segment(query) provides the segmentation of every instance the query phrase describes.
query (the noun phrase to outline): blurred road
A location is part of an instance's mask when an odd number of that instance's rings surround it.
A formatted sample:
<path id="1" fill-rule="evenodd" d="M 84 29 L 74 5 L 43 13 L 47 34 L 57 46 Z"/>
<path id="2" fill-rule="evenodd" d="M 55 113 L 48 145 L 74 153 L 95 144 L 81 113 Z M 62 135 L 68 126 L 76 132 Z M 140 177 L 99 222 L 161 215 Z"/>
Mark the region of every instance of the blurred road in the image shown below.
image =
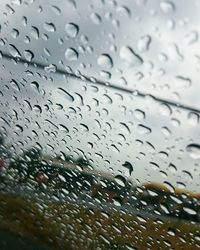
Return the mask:
<path id="1" fill-rule="evenodd" d="M 49 250 L 53 249 L 49 246 L 45 245 L 42 243 L 35 240 L 33 241 L 25 239 L 23 239 L 16 235 L 6 232 L 0 231 L 0 249 L 3 250 L 41 250 Z"/>

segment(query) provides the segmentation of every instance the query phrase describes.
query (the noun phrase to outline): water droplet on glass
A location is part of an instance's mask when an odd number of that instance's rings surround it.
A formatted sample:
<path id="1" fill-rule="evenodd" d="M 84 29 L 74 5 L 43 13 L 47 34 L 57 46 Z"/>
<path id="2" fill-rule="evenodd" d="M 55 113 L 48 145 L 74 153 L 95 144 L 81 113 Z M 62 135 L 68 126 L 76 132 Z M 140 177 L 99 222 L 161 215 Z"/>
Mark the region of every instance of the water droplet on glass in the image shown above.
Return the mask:
<path id="1" fill-rule="evenodd" d="M 30 62 L 34 57 L 34 56 L 33 52 L 29 50 L 25 50 L 24 52 L 24 56 L 27 61 Z"/>
<path id="2" fill-rule="evenodd" d="M 80 127 L 83 133 L 84 132 L 88 132 L 89 131 L 89 127 L 85 124 L 81 123 L 80 126 Z"/>
<path id="3" fill-rule="evenodd" d="M 189 144 L 186 148 L 186 149 L 188 152 L 191 158 L 196 159 L 194 160 L 199 159 L 200 159 L 200 145 L 198 144 L 192 143 L 194 144 Z"/>
<path id="4" fill-rule="evenodd" d="M 122 176 L 120 175 L 116 175 L 115 178 L 116 183 L 123 187 L 125 187 L 126 183 L 126 179 Z"/>
<path id="5" fill-rule="evenodd" d="M 113 62 L 111 57 L 107 54 L 102 54 L 98 57 L 97 61 L 98 63 L 101 67 L 110 68 L 113 66 Z"/>
<path id="6" fill-rule="evenodd" d="M 57 90 L 59 94 L 61 94 L 64 98 L 70 102 L 73 102 L 74 101 L 74 97 L 68 93 L 65 89 L 61 88 L 57 88 L 59 89 Z"/>
<path id="7" fill-rule="evenodd" d="M 150 134 L 151 133 L 151 129 L 148 127 L 144 125 L 140 124 L 139 124 L 137 128 L 138 128 L 139 133 L 144 135 L 145 134 Z"/>
<path id="8" fill-rule="evenodd" d="M 20 91 L 20 88 L 18 83 L 13 79 L 10 81 L 10 83 L 13 88 L 14 89 L 18 91 Z"/>
<path id="9" fill-rule="evenodd" d="M 164 103 L 163 102 L 160 106 L 160 113 L 165 116 L 170 116 L 172 114 L 172 110 L 169 105 L 168 105 Z"/>
<path id="10" fill-rule="evenodd" d="M 161 129 L 162 133 L 166 136 L 170 136 L 171 134 L 171 132 L 169 128 L 167 127 L 162 127 Z"/>
<path id="11" fill-rule="evenodd" d="M 44 67 L 44 68 L 46 72 L 51 73 L 51 72 L 55 73 L 57 69 L 56 65 L 52 64 L 49 65 Z"/>
<path id="12" fill-rule="evenodd" d="M 98 25 L 101 23 L 101 19 L 100 15 L 96 13 L 92 13 L 90 16 L 91 21 L 95 24 Z"/>
<path id="13" fill-rule="evenodd" d="M 167 0 L 165 1 L 161 1 L 160 6 L 160 7 L 163 12 L 167 14 L 173 12 L 175 10 L 175 6 L 173 2 Z"/>
<path id="14" fill-rule="evenodd" d="M 56 30 L 55 25 L 52 23 L 45 22 L 44 25 L 44 29 L 49 32 L 55 32 Z"/>
<path id="15" fill-rule="evenodd" d="M 195 126 L 197 126 L 199 122 L 199 115 L 197 113 L 191 112 L 188 114 L 188 120 L 190 125 Z"/>
<path id="16" fill-rule="evenodd" d="M 137 108 L 134 112 L 135 117 L 139 120 L 144 120 L 145 118 L 145 112 L 141 111 L 143 110 L 138 109 Z"/>
<path id="17" fill-rule="evenodd" d="M 197 213 L 194 209 L 187 207 L 183 207 L 183 210 L 187 213 L 191 215 L 196 215 Z"/>
<path id="18" fill-rule="evenodd" d="M 175 174 L 177 172 L 177 168 L 174 164 L 170 163 L 168 167 L 168 168 L 170 172 Z"/>
<path id="19" fill-rule="evenodd" d="M 185 44 L 188 45 L 194 44 L 194 43 L 198 41 L 198 35 L 197 31 L 192 31 L 186 35 L 184 39 Z"/>
<path id="20" fill-rule="evenodd" d="M 21 57 L 21 55 L 19 51 L 18 50 L 14 45 L 10 44 L 9 46 L 9 50 L 10 54 L 14 57 Z"/>
<path id="21" fill-rule="evenodd" d="M 19 31 L 16 29 L 12 29 L 11 34 L 11 35 L 15 40 L 19 35 Z"/>
<path id="22" fill-rule="evenodd" d="M 33 26 L 31 28 L 30 34 L 31 34 L 33 38 L 38 39 L 39 39 L 39 32 L 38 28 L 37 28 Z"/>
<path id="23" fill-rule="evenodd" d="M 126 161 L 123 165 L 122 165 L 125 170 L 125 175 L 127 176 L 131 176 L 131 175 L 133 171 L 133 167 L 131 163 Z"/>
<path id="24" fill-rule="evenodd" d="M 138 42 L 138 49 L 140 52 L 144 52 L 149 50 L 150 42 L 151 44 L 151 37 L 148 35 L 144 35 L 146 36 L 141 37 Z"/>
<path id="25" fill-rule="evenodd" d="M 77 51 L 75 49 L 71 48 L 67 48 L 65 52 L 65 58 L 69 61 L 76 61 L 77 60 L 79 55 Z"/>
<path id="26" fill-rule="evenodd" d="M 122 46 L 120 50 L 120 58 L 124 60 L 128 65 L 133 66 L 138 66 L 142 64 L 143 63 L 143 59 L 137 54 L 133 51 L 133 49 L 127 46 Z"/>
<path id="27" fill-rule="evenodd" d="M 73 23 L 68 23 L 67 25 L 66 23 L 65 30 L 66 32 L 69 37 L 74 38 L 78 35 L 79 30 L 79 26 Z"/>

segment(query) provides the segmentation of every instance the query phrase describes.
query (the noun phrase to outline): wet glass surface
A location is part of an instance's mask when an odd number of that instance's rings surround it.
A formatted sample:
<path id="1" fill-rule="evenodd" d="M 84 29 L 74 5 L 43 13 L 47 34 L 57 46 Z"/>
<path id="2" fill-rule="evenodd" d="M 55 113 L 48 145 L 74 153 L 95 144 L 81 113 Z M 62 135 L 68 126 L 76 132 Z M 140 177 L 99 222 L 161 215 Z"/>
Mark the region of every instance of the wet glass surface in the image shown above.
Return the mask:
<path id="1" fill-rule="evenodd" d="M 138 0 L 133 1 L 127 0 L 89 0 L 85 1 L 71 0 L 49 1 L 39 0 L 2 0 L 0 4 L 0 103 L 0 230 L 5 237 L 22 237 L 27 246 L 33 244 L 60 249 L 198 249 L 200 245 L 200 213 L 199 166 L 200 153 L 199 94 L 199 11 L 200 1 Z"/>

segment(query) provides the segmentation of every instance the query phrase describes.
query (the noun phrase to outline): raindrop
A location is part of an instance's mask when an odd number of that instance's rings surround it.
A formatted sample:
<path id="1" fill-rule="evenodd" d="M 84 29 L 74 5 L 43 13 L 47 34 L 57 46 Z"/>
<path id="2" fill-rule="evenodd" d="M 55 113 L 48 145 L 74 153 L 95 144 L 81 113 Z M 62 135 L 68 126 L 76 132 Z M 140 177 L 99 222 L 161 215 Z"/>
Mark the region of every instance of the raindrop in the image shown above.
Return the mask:
<path id="1" fill-rule="evenodd" d="M 192 82 L 190 78 L 183 76 L 178 75 L 177 77 L 176 75 L 176 81 L 180 88 L 182 86 L 186 88 L 186 87 L 190 87 L 192 84 Z"/>
<path id="2" fill-rule="evenodd" d="M 149 50 L 150 42 L 151 44 L 151 37 L 148 35 L 144 35 L 146 36 L 141 37 L 138 42 L 138 49 L 140 52 L 144 52 Z"/>
<path id="3" fill-rule="evenodd" d="M 191 215 L 196 215 L 197 213 L 194 209 L 186 207 L 183 207 L 183 210 L 187 213 Z"/>
<path id="4" fill-rule="evenodd" d="M 66 2 L 68 5 L 68 7 L 72 8 L 76 8 L 76 4 L 75 0 L 66 0 Z"/>
<path id="5" fill-rule="evenodd" d="M 44 27 L 45 30 L 49 32 L 55 32 L 56 30 L 55 25 L 52 23 L 45 22 L 43 27 Z"/>
<path id="6" fill-rule="evenodd" d="M 77 60 L 79 55 L 77 51 L 75 49 L 71 48 L 67 48 L 65 52 L 65 58 L 69 61 L 76 61 Z"/>
<path id="7" fill-rule="evenodd" d="M 168 167 L 169 171 L 172 173 L 176 173 L 177 172 L 177 168 L 174 164 L 170 163 Z"/>
<path id="8" fill-rule="evenodd" d="M 32 84 L 31 85 L 39 94 L 40 90 L 39 92 L 39 86 L 38 82 L 34 81 L 30 83 Z"/>
<path id="9" fill-rule="evenodd" d="M 174 118 L 173 119 L 172 117 L 171 122 L 174 127 L 179 127 L 181 124 L 179 120 Z"/>
<path id="10" fill-rule="evenodd" d="M 11 44 L 9 44 L 9 50 L 10 54 L 14 57 L 21 57 L 21 55 L 17 48 L 13 45 Z"/>
<path id="11" fill-rule="evenodd" d="M 16 126 L 16 130 L 20 132 L 23 132 L 24 128 L 23 130 L 23 127 L 17 124 Z"/>
<path id="12" fill-rule="evenodd" d="M 143 110 L 138 109 L 137 108 L 134 112 L 135 117 L 139 120 L 144 120 L 145 118 L 145 112 L 141 111 Z"/>
<path id="13" fill-rule="evenodd" d="M 80 127 L 83 133 L 84 132 L 88 132 L 89 130 L 88 126 L 82 123 L 80 123 Z"/>
<path id="14" fill-rule="evenodd" d="M 188 45 L 194 44 L 194 43 L 198 41 L 198 33 L 196 31 L 192 31 L 186 35 L 184 39 L 185 44 Z"/>
<path id="15" fill-rule="evenodd" d="M 161 10 L 165 13 L 167 14 L 173 12 L 175 9 L 175 4 L 174 6 L 173 2 L 167 0 L 165 1 L 161 1 L 160 6 Z"/>
<path id="16" fill-rule="evenodd" d="M 22 1 L 23 0 L 11 0 L 11 2 L 12 4 L 21 5 Z"/>
<path id="17" fill-rule="evenodd" d="M 30 62 L 34 57 L 34 56 L 33 52 L 29 50 L 25 50 L 24 52 L 24 56 L 27 61 Z"/>
<path id="18" fill-rule="evenodd" d="M 67 25 L 66 23 L 65 30 L 66 32 L 69 37 L 74 38 L 78 35 L 79 30 L 79 26 L 73 23 L 68 23 Z"/>
<path id="19" fill-rule="evenodd" d="M 126 183 L 126 179 L 122 176 L 120 175 L 116 175 L 115 178 L 116 183 L 123 187 L 125 187 Z"/>
<path id="20" fill-rule="evenodd" d="M 61 11 L 59 7 L 52 5 L 51 7 L 54 12 L 58 15 L 62 14 L 61 13 Z"/>
<path id="21" fill-rule="evenodd" d="M 168 127 L 162 127 L 161 129 L 162 133 L 166 136 L 170 136 L 171 134 L 171 132 Z"/>
<path id="22" fill-rule="evenodd" d="M 193 181 L 193 177 L 191 173 L 185 170 L 182 171 L 184 178 L 185 179 L 191 182 Z"/>
<path id="23" fill-rule="evenodd" d="M 151 129 L 148 127 L 141 124 L 139 124 L 137 128 L 138 128 L 139 133 L 144 135 L 145 134 L 150 134 L 151 133 Z"/>
<path id="24" fill-rule="evenodd" d="M 95 24 L 98 25 L 101 23 L 101 19 L 100 15 L 96 13 L 92 13 L 90 16 L 91 21 Z"/>
<path id="25" fill-rule="evenodd" d="M 102 67 L 109 68 L 113 67 L 113 62 L 111 57 L 107 54 L 101 54 L 98 58 L 97 60 L 98 64 Z"/>
<path id="26" fill-rule="evenodd" d="M 168 105 L 164 103 L 163 102 L 160 106 L 160 113 L 165 116 L 170 116 L 172 114 L 172 110 L 169 105 Z"/>
<path id="27" fill-rule="evenodd" d="M 13 88 L 14 89 L 18 91 L 20 91 L 20 88 L 17 82 L 13 79 L 10 81 L 10 83 Z"/>
<path id="28" fill-rule="evenodd" d="M 38 105 L 34 105 L 33 108 L 33 110 L 37 113 L 42 113 L 42 108 Z"/>
<path id="29" fill-rule="evenodd" d="M 16 29 L 12 29 L 11 34 L 11 35 L 15 40 L 19 35 L 19 31 Z"/>
<path id="30" fill-rule="evenodd" d="M 197 126 L 199 122 L 199 115 L 197 113 L 191 112 L 188 114 L 188 120 L 190 125 L 195 126 Z"/>
<path id="31" fill-rule="evenodd" d="M 68 93 L 65 89 L 61 88 L 58 88 L 58 92 L 65 97 L 68 101 L 73 102 L 74 101 L 74 97 Z"/>
<path id="32" fill-rule="evenodd" d="M 69 131 L 69 130 L 65 125 L 61 124 L 60 125 L 60 130 L 68 133 Z"/>
<path id="33" fill-rule="evenodd" d="M 157 171 L 160 167 L 159 166 L 159 165 L 154 162 L 150 162 L 150 164 L 153 170 Z"/>
<path id="34" fill-rule="evenodd" d="M 126 124 L 121 122 L 120 125 L 121 128 L 123 132 L 124 132 L 128 134 L 130 134 L 131 133 L 129 128 Z"/>
<path id="35" fill-rule="evenodd" d="M 137 54 L 133 51 L 133 49 L 127 46 L 122 46 L 120 50 L 120 58 L 127 62 L 128 65 L 133 66 L 137 66 L 142 64 L 143 63 L 143 59 Z"/>
<path id="36" fill-rule="evenodd" d="M 119 207 L 120 206 L 122 205 L 120 199 L 116 198 L 113 198 L 113 203 L 114 205 Z"/>
<path id="37" fill-rule="evenodd" d="M 125 175 L 127 176 L 131 176 L 131 175 L 133 171 L 133 167 L 131 163 L 127 161 L 122 165 L 125 169 Z"/>
<path id="38" fill-rule="evenodd" d="M 200 145 L 198 144 L 192 143 L 194 144 L 189 144 L 186 148 L 186 149 L 188 152 L 191 158 L 197 160 L 195 159 L 200 159 Z"/>
<path id="39" fill-rule="evenodd" d="M 180 51 L 178 46 L 176 45 L 178 44 L 170 44 L 168 47 L 168 54 L 171 59 L 171 60 L 181 62 L 179 61 L 183 61 L 184 58 Z"/>
<path id="40" fill-rule="evenodd" d="M 39 39 L 39 32 L 38 28 L 37 28 L 33 26 L 31 28 L 30 34 L 31 34 L 33 38 L 38 39 Z"/>
<path id="41" fill-rule="evenodd" d="M 113 144 L 110 146 L 113 151 L 114 152 L 118 154 L 119 152 L 120 154 L 120 150 Z"/>
<path id="42" fill-rule="evenodd" d="M 50 72 L 55 73 L 57 69 L 56 65 L 52 64 L 49 65 L 44 67 L 45 71 L 49 73 L 52 73 Z"/>

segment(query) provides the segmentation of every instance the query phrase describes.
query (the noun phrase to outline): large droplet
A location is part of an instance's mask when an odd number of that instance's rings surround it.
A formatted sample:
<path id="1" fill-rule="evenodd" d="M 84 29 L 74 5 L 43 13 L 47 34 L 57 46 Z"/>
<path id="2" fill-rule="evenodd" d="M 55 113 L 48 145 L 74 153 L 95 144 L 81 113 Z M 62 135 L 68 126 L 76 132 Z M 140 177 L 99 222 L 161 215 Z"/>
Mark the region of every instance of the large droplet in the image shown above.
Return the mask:
<path id="1" fill-rule="evenodd" d="M 33 38 L 38 39 L 39 39 L 39 32 L 38 28 L 37 28 L 33 26 L 31 28 L 30 34 L 31 34 Z"/>
<path id="2" fill-rule="evenodd" d="M 56 30 L 55 25 L 53 23 L 49 23 L 47 22 L 45 23 L 44 24 L 44 29 L 49 32 L 55 32 Z"/>
<path id="3" fill-rule="evenodd" d="M 13 88 L 14 89 L 18 91 L 20 91 L 20 88 L 18 83 L 13 79 L 10 81 L 10 83 Z"/>
<path id="4" fill-rule="evenodd" d="M 143 110 L 138 109 L 137 108 L 134 112 L 135 117 L 139 120 L 141 120 L 145 119 L 145 112 L 141 111 Z"/>
<path id="5" fill-rule="evenodd" d="M 77 51 L 75 49 L 71 48 L 67 48 L 65 52 L 65 58 L 69 61 L 76 61 L 77 60 L 79 55 Z"/>
<path id="6" fill-rule="evenodd" d="M 142 64 L 143 63 L 143 59 L 137 54 L 133 51 L 133 49 L 127 46 L 122 46 L 120 50 L 120 58 L 124 60 L 128 65 L 133 66 L 138 66 Z"/>
<path id="7" fill-rule="evenodd" d="M 125 187 L 126 181 L 127 180 L 123 177 L 124 176 L 119 175 L 115 176 L 115 179 L 116 183 L 123 187 Z"/>
<path id="8" fill-rule="evenodd" d="M 98 57 L 97 61 L 98 63 L 101 67 L 110 68 L 113 66 L 113 62 L 111 57 L 107 54 L 102 54 Z"/>
<path id="9" fill-rule="evenodd" d="M 14 57 L 21 57 L 21 55 L 17 48 L 13 45 L 11 44 L 9 44 L 9 50 L 10 54 Z"/>
<path id="10" fill-rule="evenodd" d="M 131 163 L 126 161 L 122 166 L 124 167 L 126 176 L 131 176 L 131 175 L 133 171 L 133 167 Z"/>
<path id="11" fill-rule="evenodd" d="M 199 36 L 197 32 L 198 31 L 192 31 L 186 35 L 184 39 L 185 44 L 188 45 L 194 44 L 194 43 L 198 41 Z"/>
<path id="12" fill-rule="evenodd" d="M 100 15 L 96 13 L 92 13 L 90 16 L 91 21 L 95 24 L 98 25 L 101 23 L 101 19 Z"/>
<path id="13" fill-rule="evenodd" d="M 28 50 L 25 50 L 24 52 L 24 56 L 27 61 L 29 62 L 33 59 L 34 55 L 32 51 Z"/>
<path id="14" fill-rule="evenodd" d="M 160 6 L 160 7 L 163 12 L 167 14 L 173 12 L 175 10 L 175 6 L 173 2 L 167 0 L 165 1 L 161 1 Z"/>
<path id="15" fill-rule="evenodd" d="M 66 24 L 65 28 L 66 32 L 69 37 L 74 38 L 76 37 L 79 31 L 79 26 L 73 23 L 70 23 Z"/>
<path id="16" fill-rule="evenodd" d="M 149 48 L 151 41 L 151 37 L 148 35 L 144 35 L 146 36 L 141 37 L 138 42 L 138 47 L 139 51 L 144 52 L 148 50 L 149 50 Z"/>
<path id="17" fill-rule="evenodd" d="M 165 116 L 170 116 L 172 114 L 172 110 L 171 110 L 170 106 L 164 103 L 163 102 L 160 106 L 160 113 Z"/>
<path id="18" fill-rule="evenodd" d="M 196 160 L 196 159 L 200 159 L 200 145 L 198 144 L 192 143 L 194 144 L 189 144 L 186 148 L 186 149 L 189 153 L 190 157 Z"/>
<path id="19" fill-rule="evenodd" d="M 197 126 L 199 122 L 199 115 L 197 113 L 191 112 L 188 114 L 188 120 L 190 125 L 195 126 Z"/>
<path id="20" fill-rule="evenodd" d="M 59 89 L 57 90 L 59 94 L 63 96 L 64 98 L 70 102 L 73 102 L 74 101 L 74 97 L 68 93 L 65 89 L 61 88 L 57 88 Z"/>
<path id="21" fill-rule="evenodd" d="M 139 133 L 144 135 L 145 134 L 150 134 L 151 133 L 151 129 L 148 127 L 144 125 L 140 124 L 139 124 L 137 128 Z"/>

